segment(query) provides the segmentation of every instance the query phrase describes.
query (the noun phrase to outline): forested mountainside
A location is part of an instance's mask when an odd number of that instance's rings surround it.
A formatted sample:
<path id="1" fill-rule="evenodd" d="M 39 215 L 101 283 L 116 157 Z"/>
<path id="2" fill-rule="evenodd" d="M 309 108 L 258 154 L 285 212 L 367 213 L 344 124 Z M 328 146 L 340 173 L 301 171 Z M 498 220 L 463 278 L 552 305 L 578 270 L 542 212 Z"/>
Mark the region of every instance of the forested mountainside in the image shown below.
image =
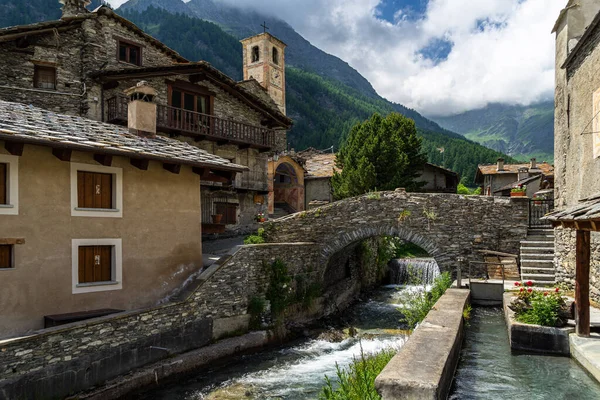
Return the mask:
<path id="1" fill-rule="evenodd" d="M 452 132 L 448 131 L 414 111 L 379 97 L 365 78 L 342 61 L 321 51 L 306 41 L 284 22 L 256 15 L 257 21 L 267 20 L 274 34 L 279 35 L 275 26 L 285 26 L 289 35 L 295 34 L 297 38 L 280 36 L 288 44 L 287 55 L 286 84 L 288 115 L 294 120 L 294 125 L 288 136 L 291 147 L 301 150 L 311 146 L 323 149 L 333 145 L 337 150 L 341 141 L 357 121 L 366 119 L 375 112 L 383 114 L 396 111 L 414 119 L 423 138 L 423 148 L 431 162 L 457 171 L 467 185 L 473 182 L 477 164 L 492 163 L 503 154 L 480 145 Z M 223 26 L 224 17 L 218 25 L 190 15 L 189 8 L 200 2 L 215 5 L 211 0 L 193 0 L 187 4 L 177 0 L 131 0 L 118 12 L 190 60 L 206 60 L 235 79 L 242 78 L 241 45 L 238 38 L 258 33 L 243 27 L 232 28 Z M 29 23 L 58 18 L 60 5 L 57 0 L 34 0 L 38 6 L 21 8 L 14 18 L 17 23 Z M 346 70 L 336 73 L 347 78 L 335 79 L 336 75 L 323 66 L 319 72 L 302 60 L 302 52 L 315 51 L 314 58 L 326 58 L 339 70 Z M 164 4 L 187 14 L 165 12 Z M 294 42 L 305 42 L 301 47 L 302 51 L 295 48 Z M 14 2 L 14 0 L 0 0 L 0 6 Z M 17 24 L 5 19 L 4 27 Z M 42 10 L 46 10 L 46 18 L 43 18 Z M 212 11 L 218 14 L 220 7 Z M 213 20 L 219 19 L 212 15 Z"/>
<path id="2" fill-rule="evenodd" d="M 461 134 L 468 138 L 481 144 L 519 159 L 528 159 L 532 157 L 553 163 L 554 149 L 554 102 L 544 102 L 529 106 L 511 106 L 499 104 L 492 104 L 483 109 L 469 111 L 458 115 L 446 117 L 432 117 L 435 121 L 445 128 Z"/>

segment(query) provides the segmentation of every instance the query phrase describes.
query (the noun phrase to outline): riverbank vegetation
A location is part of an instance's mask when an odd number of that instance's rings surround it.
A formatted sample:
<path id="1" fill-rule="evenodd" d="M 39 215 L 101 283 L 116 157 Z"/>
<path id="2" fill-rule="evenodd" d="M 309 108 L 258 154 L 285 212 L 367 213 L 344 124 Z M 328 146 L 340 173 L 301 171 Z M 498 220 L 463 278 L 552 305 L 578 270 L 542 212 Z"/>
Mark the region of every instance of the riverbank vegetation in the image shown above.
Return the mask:
<path id="1" fill-rule="evenodd" d="M 361 349 L 361 353 L 359 358 L 355 358 L 348 368 L 340 368 L 336 363 L 337 377 L 334 381 L 325 376 L 326 384 L 319 396 L 319 400 L 376 400 L 381 399 L 375 388 L 375 379 L 397 352 L 394 348 L 387 349 L 375 354 L 365 354 Z"/>
<path id="2" fill-rule="evenodd" d="M 402 300 L 402 305 L 399 309 L 403 315 L 403 321 L 408 325 L 410 329 L 414 329 L 417 325 L 423 321 L 428 313 L 439 299 L 452 284 L 452 279 L 450 273 L 444 272 L 435 279 L 431 287 L 431 291 L 427 291 L 425 286 L 416 289 L 412 291 L 408 291 Z"/>

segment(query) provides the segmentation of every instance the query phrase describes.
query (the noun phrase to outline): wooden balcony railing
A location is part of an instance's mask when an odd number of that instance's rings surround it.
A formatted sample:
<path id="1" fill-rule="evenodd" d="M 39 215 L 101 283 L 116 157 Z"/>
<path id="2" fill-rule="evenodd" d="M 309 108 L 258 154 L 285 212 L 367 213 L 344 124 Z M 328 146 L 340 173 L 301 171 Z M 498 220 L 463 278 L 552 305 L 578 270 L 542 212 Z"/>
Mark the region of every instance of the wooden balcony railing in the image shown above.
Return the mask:
<path id="1" fill-rule="evenodd" d="M 270 149 L 275 143 L 275 130 L 247 124 L 230 119 L 224 119 L 211 115 L 204 114 L 159 104 L 157 108 L 157 129 L 166 132 L 176 132 L 183 135 L 191 136 L 198 140 L 211 140 L 226 143 L 231 143 L 266 150 Z M 122 96 L 117 96 L 107 100 L 108 122 L 123 122 L 127 121 L 128 98 Z"/>

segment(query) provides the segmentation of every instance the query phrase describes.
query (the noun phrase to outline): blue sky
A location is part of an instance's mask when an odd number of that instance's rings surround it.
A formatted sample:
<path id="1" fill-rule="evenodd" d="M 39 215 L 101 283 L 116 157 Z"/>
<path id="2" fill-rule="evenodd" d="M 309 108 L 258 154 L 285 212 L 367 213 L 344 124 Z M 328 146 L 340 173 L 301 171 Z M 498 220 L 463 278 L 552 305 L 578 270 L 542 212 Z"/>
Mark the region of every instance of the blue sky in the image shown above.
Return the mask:
<path id="1" fill-rule="evenodd" d="M 319 48 L 344 60 L 366 77 L 380 94 L 388 99 L 415 109 L 429 116 L 454 114 L 483 107 L 490 103 L 518 104 L 525 105 L 554 98 L 554 36 L 550 33 L 556 19 L 568 0 L 213 0 L 269 13 L 286 21 L 308 40 Z M 115 7 L 125 0 L 109 0 Z"/>

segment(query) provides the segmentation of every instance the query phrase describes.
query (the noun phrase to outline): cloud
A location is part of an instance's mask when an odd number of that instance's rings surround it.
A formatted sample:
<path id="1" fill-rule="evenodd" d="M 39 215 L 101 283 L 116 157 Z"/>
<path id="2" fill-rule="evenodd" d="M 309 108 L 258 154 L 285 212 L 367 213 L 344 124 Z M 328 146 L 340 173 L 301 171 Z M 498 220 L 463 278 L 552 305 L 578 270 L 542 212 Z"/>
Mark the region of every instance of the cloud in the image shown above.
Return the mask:
<path id="1" fill-rule="evenodd" d="M 396 1 L 400 6 L 394 15 L 384 18 L 378 8 L 383 0 L 216 0 L 273 14 L 286 21 L 314 45 L 346 61 L 368 79 L 383 97 L 415 109 L 427 115 L 446 115 L 483 107 L 492 102 L 524 105 L 552 98 L 554 86 L 554 38 L 549 32 L 566 0 L 429 0 L 423 12 L 403 19 L 402 3 L 409 9 L 415 0 Z"/>

